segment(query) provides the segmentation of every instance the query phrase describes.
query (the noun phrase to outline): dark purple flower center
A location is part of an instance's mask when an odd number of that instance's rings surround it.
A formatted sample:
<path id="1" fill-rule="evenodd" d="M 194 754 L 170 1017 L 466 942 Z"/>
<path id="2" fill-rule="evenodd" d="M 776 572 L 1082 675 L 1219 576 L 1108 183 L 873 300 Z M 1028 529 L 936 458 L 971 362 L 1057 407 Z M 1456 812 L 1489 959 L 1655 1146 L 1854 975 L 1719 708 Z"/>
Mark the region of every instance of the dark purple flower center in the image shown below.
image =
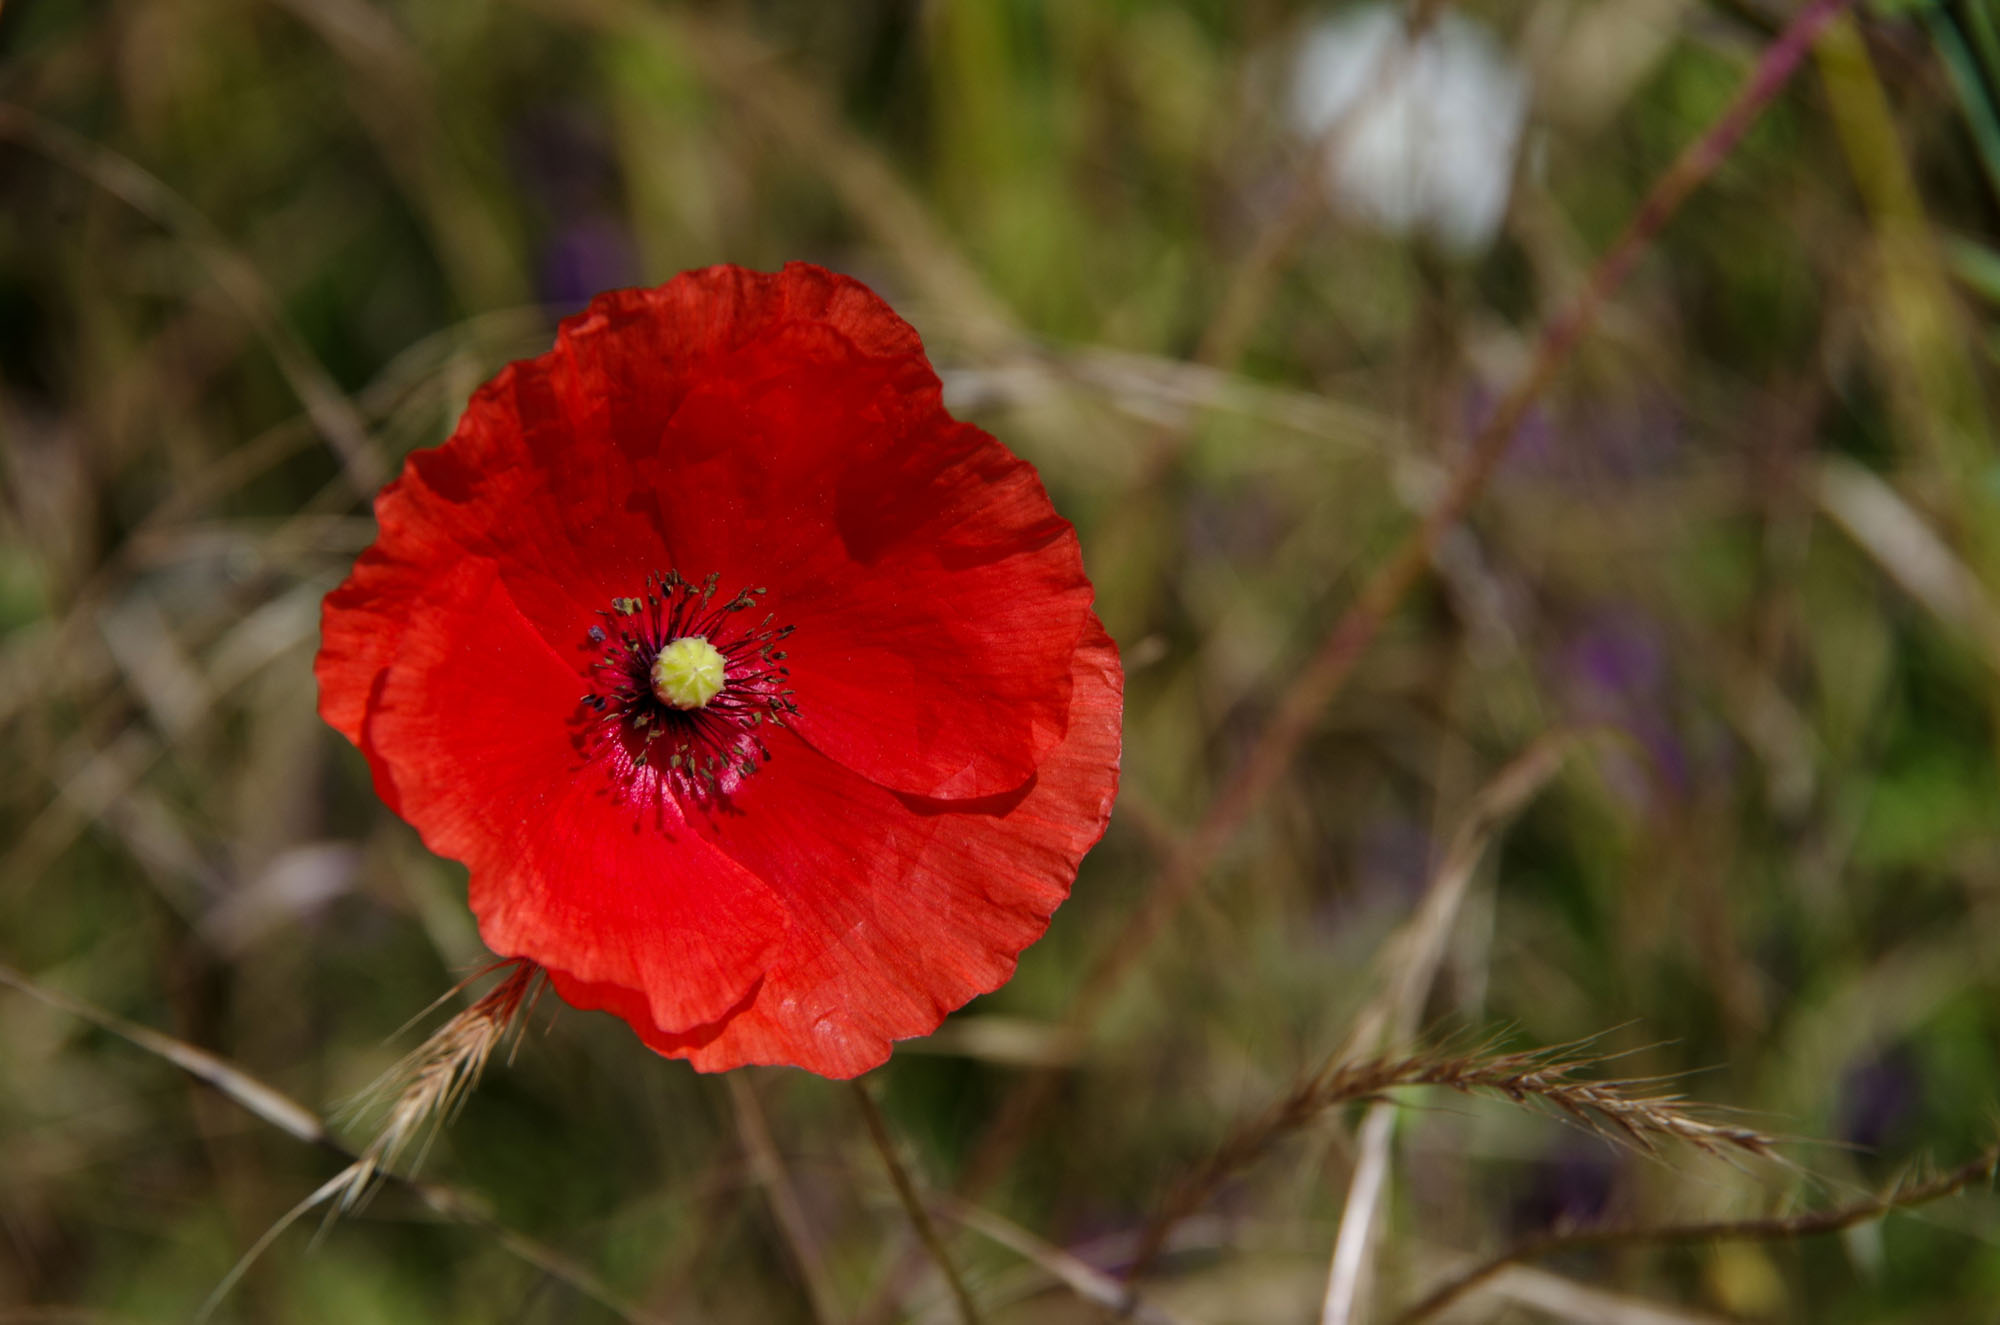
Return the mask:
<path id="1" fill-rule="evenodd" d="M 781 726 L 797 711 L 781 644 L 794 627 L 776 626 L 773 612 L 751 627 L 743 617 L 767 590 L 750 588 L 721 603 L 714 602 L 720 576 L 711 574 L 698 584 L 671 570 L 647 576 L 644 596 L 613 599 L 611 610 L 599 611 L 606 624 L 589 629 L 589 642 L 605 650 L 594 668 L 594 689 L 582 699 L 598 751 L 620 760 L 632 777 L 678 796 L 701 800 L 730 791 L 772 757 L 760 733 L 765 724 Z M 678 706 L 663 695 L 654 665 L 671 646 L 688 639 L 704 641 L 723 661 L 721 688 L 694 707 Z"/>

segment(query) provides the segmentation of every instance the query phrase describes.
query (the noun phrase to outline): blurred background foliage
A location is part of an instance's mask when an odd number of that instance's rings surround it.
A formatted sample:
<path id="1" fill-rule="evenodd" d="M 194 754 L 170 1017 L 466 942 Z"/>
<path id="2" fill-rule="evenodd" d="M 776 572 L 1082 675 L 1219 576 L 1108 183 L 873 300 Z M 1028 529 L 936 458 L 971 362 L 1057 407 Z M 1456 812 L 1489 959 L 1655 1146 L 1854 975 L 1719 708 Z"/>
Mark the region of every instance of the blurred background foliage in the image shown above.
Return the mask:
<path id="1" fill-rule="evenodd" d="M 1421 1016 L 1428 1042 L 1533 1047 L 1599 1034 L 1620 1075 L 1692 1073 L 1676 1088 L 1794 1142 L 1784 1164 L 1617 1147 L 1510 1101 L 1404 1094 L 1365 1318 L 1386 1319 L 1450 1268 L 1555 1223 L 1746 1217 L 1847 1201 L 1990 1144 L 2000 1083 L 2000 455 L 1991 426 L 2000 342 L 2000 20 L 1983 2 L 1878 4 L 1843 22 L 1661 237 L 1534 410 L 1486 493 L 1182 909 L 1085 1019 L 1071 1010 L 1277 713 L 1283 695 L 1663 168 L 1719 114 L 1792 9 L 1780 0 L 1517 0 L 1441 7 L 1406 60 L 1392 10 L 1280 0 L 727 0 L 4 0 L 0 49 L 0 959 L 40 983 L 208 1050 L 330 1116 L 413 1041 L 399 1026 L 483 960 L 454 865 L 436 860 L 373 798 L 361 759 L 314 716 L 317 604 L 373 535 L 366 497 L 410 449 L 442 441 L 472 388 L 595 292 L 717 262 L 817 261 L 866 279 L 922 330 L 955 406 L 1034 461 L 1073 520 L 1130 673 L 1125 788 L 1110 834 L 1017 978 L 875 1074 L 887 1112 L 929 1183 L 959 1185 L 1023 1079 L 1054 1083 L 982 1207 L 1113 1273 L 1177 1177 L 1338 1049 L 1482 784 L 1550 732 L 1580 741 L 1475 876 Z M 708 1079 L 646 1053 L 618 1022 L 543 1006 L 513 1062 L 495 1068 L 425 1162 L 512 1233 L 440 1219 L 400 1188 L 313 1239 L 295 1228 L 250 1271 L 220 1318 L 283 1322 L 812 1320 L 800 1244 L 830 1319 L 950 1318 L 894 1210 L 848 1093 L 787 1070 Z M 339 1166 L 115 1037 L 21 994 L 0 993 L 0 1321 L 183 1320 L 263 1230 Z M 1895 1321 L 1990 1320 L 2000 1297 L 2000 1207 L 1983 1190 L 1833 1238 L 1572 1253 L 1464 1299 L 1455 1319 Z M 1313 1319 L 1356 1153 L 1353 1114 L 1335 1111 L 1232 1178 L 1145 1278 L 1149 1300 L 1206 1323 Z M 994 1320 L 1096 1320 L 1035 1258 L 961 1230 L 951 1244 Z M 509 1235 L 561 1252 L 577 1273 L 537 1270 Z M 796 1218 L 773 1217 L 772 1155 Z"/>

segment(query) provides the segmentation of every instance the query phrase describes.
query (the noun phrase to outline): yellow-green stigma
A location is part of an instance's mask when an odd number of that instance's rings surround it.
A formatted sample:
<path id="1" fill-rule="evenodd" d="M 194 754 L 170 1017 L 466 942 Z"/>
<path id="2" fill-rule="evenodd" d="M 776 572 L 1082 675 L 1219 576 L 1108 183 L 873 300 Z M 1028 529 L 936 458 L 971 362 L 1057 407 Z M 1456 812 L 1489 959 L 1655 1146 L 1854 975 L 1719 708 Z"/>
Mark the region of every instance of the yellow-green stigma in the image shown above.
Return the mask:
<path id="1" fill-rule="evenodd" d="M 797 713 L 782 644 L 793 632 L 768 614 L 752 625 L 743 619 L 767 590 L 748 587 L 725 601 L 716 601 L 719 575 L 712 573 L 695 582 L 670 569 L 646 576 L 644 596 L 617 596 L 587 633 L 587 647 L 603 651 L 592 667 L 592 690 L 581 698 L 581 720 L 595 735 L 592 749 L 603 752 L 636 795 L 663 795 L 678 803 L 694 805 L 731 792 L 773 756 L 762 736 Z"/>
<path id="2" fill-rule="evenodd" d="M 703 635 L 692 635 L 675 639 L 660 651 L 651 668 L 652 692 L 664 703 L 682 711 L 703 709 L 724 687 L 726 679 L 725 657 Z"/>

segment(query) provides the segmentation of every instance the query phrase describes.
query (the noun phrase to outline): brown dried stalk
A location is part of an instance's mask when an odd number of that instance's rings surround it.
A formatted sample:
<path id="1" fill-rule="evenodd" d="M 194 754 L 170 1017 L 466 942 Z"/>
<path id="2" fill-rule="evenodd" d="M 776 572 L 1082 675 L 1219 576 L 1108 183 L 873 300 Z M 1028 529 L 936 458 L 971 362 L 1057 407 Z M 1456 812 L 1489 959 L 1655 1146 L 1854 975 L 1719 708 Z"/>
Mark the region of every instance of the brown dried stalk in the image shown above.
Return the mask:
<path id="1" fill-rule="evenodd" d="M 1612 1226 L 1555 1230 L 1525 1239 L 1502 1254 L 1451 1279 L 1395 1318 L 1394 1325 L 1411 1325 L 1431 1317 L 1507 1267 L 1571 1249 L 1623 1245 L 1729 1241 L 1781 1241 L 1836 1232 L 1953 1195 L 1980 1181 L 1992 1183 L 2000 1166 L 2000 1145 L 1955 1168 L 1923 1182 L 1896 1187 L 1883 1195 L 1848 1205 L 1794 1216 L 1658 1225 Z"/>
<path id="2" fill-rule="evenodd" d="M 448 1021 L 365 1092 L 363 1100 L 391 1099 L 385 1118 L 374 1139 L 339 1178 L 337 1210 L 348 1211 L 361 1199 L 378 1173 L 391 1168 L 427 1127 L 453 1113 L 479 1078 L 491 1056 L 535 996 L 542 974 L 539 965 L 516 959 L 487 969 L 509 972 L 495 987 Z"/>
<path id="3" fill-rule="evenodd" d="M 871 1140 L 881 1159 L 914 1230 L 942 1274 L 952 1295 L 962 1325 L 981 1325 L 982 1316 L 944 1241 L 937 1231 L 926 1206 L 897 1150 L 896 1145 L 869 1085 L 859 1079 L 850 1082 Z"/>
<path id="4" fill-rule="evenodd" d="M 1555 731 L 1537 741 L 1487 782 L 1474 797 L 1430 879 L 1420 905 L 1384 948 L 1378 991 L 1357 1016 L 1342 1049 L 1328 1060 L 1328 1069 L 1372 1055 L 1406 1053 L 1415 1036 L 1423 1004 L 1439 970 L 1449 938 L 1474 875 L 1492 840 L 1543 788 L 1561 767 L 1578 734 Z M 1356 1158 L 1331 1256 L 1321 1318 L 1323 1325 L 1348 1325 L 1356 1316 L 1366 1278 L 1369 1246 L 1389 1167 L 1389 1148 L 1395 1120 L 1394 1105 L 1382 1100 L 1372 1106 L 1358 1129 Z"/>
<path id="5" fill-rule="evenodd" d="M 1258 1117 L 1237 1129 L 1200 1168 L 1188 1175 L 1170 1193 L 1141 1243 L 1130 1278 L 1143 1274 L 1179 1222 L 1205 1205 L 1222 1183 L 1331 1110 L 1348 1104 L 1378 1100 L 1396 1088 L 1436 1085 L 1465 1094 L 1497 1094 L 1523 1105 L 1545 1108 L 1606 1139 L 1652 1154 L 1667 1140 L 1684 1143 L 1710 1155 L 1770 1155 L 1776 1139 L 1756 1130 L 1707 1120 L 1689 1109 L 1680 1094 L 1658 1092 L 1659 1078 L 1580 1080 L 1576 1074 L 1609 1061 L 1610 1056 L 1585 1052 L 1590 1040 L 1514 1053 L 1477 1052 L 1457 1056 L 1435 1053 L 1365 1059 L 1332 1065 L 1302 1082 Z"/>
<path id="6" fill-rule="evenodd" d="M 1571 1044 L 1515 1053 L 1441 1058 L 1417 1056 L 1373 1068 L 1368 1064 L 1340 1067 L 1316 1085 L 1320 1097 L 1355 1098 L 1379 1094 L 1386 1086 L 1369 1087 L 1370 1079 L 1389 1075 L 1388 1085 L 1438 1085 L 1464 1093 L 1493 1092 L 1520 1104 L 1545 1105 L 1604 1138 L 1653 1154 L 1663 1140 L 1677 1141 L 1718 1157 L 1732 1152 L 1769 1156 L 1776 1139 L 1754 1129 L 1708 1121 L 1691 1112 L 1681 1094 L 1654 1092 L 1663 1078 L 1576 1080 L 1576 1072 L 1610 1061 L 1608 1056 L 1580 1052 L 1588 1040 Z"/>
<path id="7" fill-rule="evenodd" d="M 483 969 L 446 995 L 446 999 L 485 974 L 504 969 L 509 973 L 492 989 L 447 1022 L 361 1094 L 362 1103 L 390 1099 L 386 1117 L 374 1140 L 343 1169 L 273 1223 L 219 1282 L 195 1315 L 196 1322 L 206 1322 L 251 1266 L 296 1221 L 321 1204 L 329 1205 L 329 1218 L 354 1211 L 379 1178 L 397 1178 L 392 1171 L 407 1148 L 432 1125 L 453 1113 L 479 1078 L 487 1062 L 538 988 L 543 969 L 529 961 L 514 959 Z M 436 1208 L 443 1208 L 408 1177 L 402 1178 Z"/>
<path id="8" fill-rule="evenodd" d="M 361 1159 L 338 1140 L 324 1120 L 282 1092 L 207 1051 L 110 1014 L 82 1000 L 45 987 L 9 965 L 0 962 L 0 984 L 89 1023 L 165 1061 L 234 1102 L 269 1125 L 353 1164 Z M 401 1186 L 441 1216 L 487 1233 L 504 1249 L 540 1271 L 564 1283 L 634 1325 L 664 1325 L 661 1316 L 623 1298 L 590 1271 L 552 1248 L 498 1223 L 476 1199 L 451 1188 L 408 1178 L 383 1169 L 382 1180 Z M 343 1171 L 295 1206 L 239 1262 L 195 1316 L 197 1321 L 213 1310 L 261 1250 L 302 1215 L 338 1194 L 349 1175 Z"/>
<path id="9" fill-rule="evenodd" d="M 313 425 L 339 461 L 354 495 L 369 496 L 382 484 L 385 465 L 357 411 L 284 314 L 282 302 L 255 267 L 227 241 L 194 205 L 140 165 L 18 105 L 0 105 L 0 139 L 15 143 L 65 167 L 168 231 L 192 254 L 224 296 L 264 344 Z"/>
<path id="10" fill-rule="evenodd" d="M 1418 908 L 1383 948 L 1379 991 L 1359 1013 L 1345 1042 L 1288 1102 L 1295 1107 L 1328 1108 L 1325 1086 L 1350 1064 L 1394 1064 L 1413 1041 L 1420 1009 L 1433 981 L 1464 896 L 1492 840 L 1505 824 L 1536 796 L 1561 767 L 1577 736 L 1559 731 L 1541 739 L 1509 763 L 1476 794 L 1430 880 Z M 1344 1283 L 1350 1283 L 1367 1235 L 1386 1162 L 1392 1115 L 1383 1103 L 1362 1123 L 1360 1152 L 1334 1258 Z M 1150 1225 L 1140 1242 L 1144 1251 L 1131 1276 L 1143 1274 L 1149 1258 L 1166 1242 L 1175 1221 L 1188 1211 L 1168 1209 Z M 1282 1119 L 1289 1103 L 1283 1100 L 1265 1117 Z"/>
<path id="11" fill-rule="evenodd" d="M 790 1174 L 774 1140 L 755 1087 L 743 1070 L 726 1074 L 735 1120 L 752 1176 L 762 1188 L 783 1241 L 792 1258 L 815 1325 L 833 1325 L 842 1319 L 833 1282 L 828 1274 L 824 1249 L 795 1187 Z"/>
<path id="12" fill-rule="evenodd" d="M 1768 48 L 1725 110 L 1659 175 L 1619 236 L 1601 253 L 1567 307 L 1543 327 L 1531 360 L 1454 463 L 1438 496 L 1420 521 L 1363 584 L 1356 597 L 1287 686 L 1255 746 L 1224 784 L 1179 851 L 1167 861 L 1119 938 L 1088 974 L 1072 1003 L 1068 1026 L 1089 1028 L 1286 771 L 1311 731 L 1404 598 L 1424 578 L 1445 538 L 1473 509 L 1529 411 L 1559 373 L 1652 243 L 1692 193 L 1714 174 L 1761 112 L 1789 81 L 1819 31 L 1853 0 L 1811 0 Z M 976 1195 L 1005 1172 L 1043 1111 L 1054 1099 L 1060 1075 L 1045 1070 L 1025 1078 L 1003 1101 L 958 1186 L 962 1194 Z"/>

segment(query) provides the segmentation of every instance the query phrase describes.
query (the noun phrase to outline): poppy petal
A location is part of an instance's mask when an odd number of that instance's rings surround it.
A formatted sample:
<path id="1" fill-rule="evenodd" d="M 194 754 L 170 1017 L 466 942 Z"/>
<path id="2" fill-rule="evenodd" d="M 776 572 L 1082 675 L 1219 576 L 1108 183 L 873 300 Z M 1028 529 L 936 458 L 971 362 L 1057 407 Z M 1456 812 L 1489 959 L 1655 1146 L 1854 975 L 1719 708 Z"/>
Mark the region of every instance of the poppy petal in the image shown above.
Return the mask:
<path id="1" fill-rule="evenodd" d="M 1081 858 L 1105 831 L 1117 785 L 1123 683 L 1115 647 L 1094 618 L 1073 663 L 1073 709 L 1066 734 L 1029 783 L 1009 794 L 978 802 L 930 801 L 889 793 L 795 742 L 776 754 L 770 768 L 745 784 L 729 811 L 702 822 L 706 835 L 783 895 L 794 925 L 768 957 L 765 979 L 746 1008 L 691 1034 L 644 1023 L 628 1005 L 621 1011 L 650 1046 L 711 1072 L 751 1063 L 791 1063 L 830 1077 L 856 1076 L 886 1059 L 893 1040 L 927 1034 L 951 1011 L 1010 978 L 1021 950 L 1040 937 L 1069 888 Z"/>
<path id="2" fill-rule="evenodd" d="M 749 341 L 696 366 L 701 383 L 679 395 L 671 419 L 633 418 L 620 428 L 622 453 L 637 451 L 623 433 L 651 428 L 658 456 L 634 462 L 657 497 L 684 575 L 718 572 L 726 587 L 784 585 L 767 606 L 798 631 L 787 644 L 800 708 L 797 730 L 824 752 L 883 785 L 918 795 L 957 798 L 990 795 L 1021 783 L 1063 731 L 1069 659 L 1082 633 L 1092 597 L 1073 530 L 1053 509 L 1034 470 L 983 431 L 954 422 L 942 407 L 938 382 L 906 324 L 860 286 L 836 282 L 850 304 L 843 326 L 873 318 L 878 334 L 859 345 L 825 322 L 801 322 L 792 303 L 738 301 L 741 316 L 770 318 Z M 567 340 L 582 373 L 613 399 L 632 395 L 651 343 L 597 336 Z M 771 281 L 819 287 L 824 275 L 795 265 Z M 895 350 L 886 357 L 863 349 L 884 342 Z M 670 285 L 658 302 L 678 308 Z"/>
<path id="3" fill-rule="evenodd" d="M 642 996 L 654 1024 L 684 1029 L 716 1020 L 743 999 L 761 977 L 763 960 L 789 927 L 784 907 L 762 882 L 689 830 L 671 805 L 633 805 L 605 760 L 582 758 L 573 742 L 580 681 L 536 635 L 488 561 L 465 558 L 421 602 L 366 719 L 366 742 L 387 766 L 402 810 L 435 852 L 464 862 L 471 871 L 471 904 L 487 944 L 502 956 L 523 956 L 583 982 L 612 983 Z"/>
<path id="4" fill-rule="evenodd" d="M 628 594 L 671 559 L 651 508 L 632 509 L 627 495 L 641 487 L 617 455 L 594 454 L 586 465 L 573 462 L 585 450 L 549 374 L 516 363 L 476 392 L 449 445 L 417 453 L 374 501 L 381 536 L 359 559 L 350 578 L 326 597 L 322 614 L 322 646 L 315 668 L 321 689 L 320 711 L 328 722 L 365 750 L 363 727 L 374 686 L 397 652 L 416 608 L 444 569 L 471 555 L 490 561 L 525 618 L 549 646 L 580 669 L 589 666 L 589 630 L 614 596 Z"/>
<path id="5" fill-rule="evenodd" d="M 852 1076 L 1008 975 L 1068 891 L 1083 852 L 1103 833 L 1117 779 L 1121 677 L 1114 649 L 1096 621 L 1074 531 L 1053 509 L 1033 469 L 984 432 L 952 421 L 914 331 L 858 282 L 797 263 L 773 276 L 724 267 L 685 275 L 657 290 L 613 292 L 563 324 L 552 352 L 511 366 L 478 392 L 447 445 L 415 455 L 375 503 L 382 535 L 324 607 L 321 712 L 365 753 L 381 794 L 434 848 L 471 868 L 470 900 L 489 945 L 546 967 L 563 998 L 624 1017 L 656 1048 L 712 1070 L 754 1060 Z M 695 620 L 730 661 L 715 701 L 690 711 L 651 680 L 650 663 Z M 713 574 L 726 604 L 750 588 L 770 622 L 686 606 Z"/>

